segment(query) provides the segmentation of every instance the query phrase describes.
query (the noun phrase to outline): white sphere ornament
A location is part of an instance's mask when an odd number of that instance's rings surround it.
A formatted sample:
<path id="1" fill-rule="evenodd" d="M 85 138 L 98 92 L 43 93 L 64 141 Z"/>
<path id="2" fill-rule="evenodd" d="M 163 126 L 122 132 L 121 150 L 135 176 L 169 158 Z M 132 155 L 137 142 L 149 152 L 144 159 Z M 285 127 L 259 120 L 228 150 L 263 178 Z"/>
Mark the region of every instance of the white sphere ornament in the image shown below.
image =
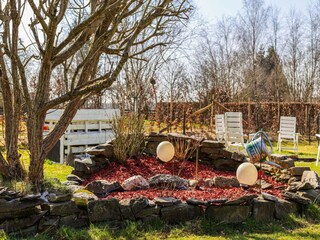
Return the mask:
<path id="1" fill-rule="evenodd" d="M 164 141 L 160 143 L 157 148 L 157 156 L 160 160 L 164 162 L 168 162 L 173 159 L 175 152 L 173 144 L 168 141 Z"/>
<path id="2" fill-rule="evenodd" d="M 251 186 L 255 184 L 257 180 L 258 176 L 258 172 L 256 168 L 252 163 L 246 162 L 247 163 L 243 163 L 237 168 L 236 175 L 236 176 L 240 184 L 243 184 Z"/>

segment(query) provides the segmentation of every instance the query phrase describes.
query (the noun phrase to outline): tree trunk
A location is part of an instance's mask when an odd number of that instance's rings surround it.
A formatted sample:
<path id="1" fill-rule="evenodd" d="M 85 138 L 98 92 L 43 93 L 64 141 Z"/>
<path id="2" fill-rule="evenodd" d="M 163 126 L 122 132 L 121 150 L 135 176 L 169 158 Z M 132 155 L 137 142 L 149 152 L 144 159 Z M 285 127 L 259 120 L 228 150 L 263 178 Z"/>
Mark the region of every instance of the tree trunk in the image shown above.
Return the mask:
<path id="1" fill-rule="evenodd" d="M 5 138 L 6 156 L 6 160 L 2 154 L 0 154 L 0 172 L 3 177 L 10 180 L 19 179 L 25 179 L 26 175 L 26 171 L 22 166 L 20 160 L 20 155 L 18 152 L 18 144 L 19 128 L 21 109 L 21 100 L 20 93 L 16 88 L 12 91 L 7 75 L 0 68 L 0 82 L 2 90 L 3 102 L 4 109 L 5 131 Z M 4 66 L 3 63 L 2 61 L 2 66 Z"/>
<path id="2" fill-rule="evenodd" d="M 29 172 L 28 177 L 30 182 L 34 188 L 35 192 L 40 190 L 41 183 L 43 179 L 43 168 L 45 156 L 42 153 L 42 129 L 45 118 L 45 116 L 39 116 L 35 113 L 31 113 L 33 114 L 29 114 L 27 122 L 28 130 L 28 139 L 30 155 L 30 161 Z"/>
<path id="3" fill-rule="evenodd" d="M 27 126 L 28 124 L 28 136 L 30 156 L 30 160 L 29 173 L 28 178 L 34 189 L 34 191 L 39 192 L 41 188 L 44 175 L 43 168 L 45 159 L 48 153 L 52 148 L 59 140 L 71 122 L 80 106 L 86 101 L 80 97 L 68 103 L 65 109 L 63 114 L 53 130 L 43 140 L 43 127 L 45 120 L 45 114 L 37 114 L 34 112 L 28 116 Z"/>

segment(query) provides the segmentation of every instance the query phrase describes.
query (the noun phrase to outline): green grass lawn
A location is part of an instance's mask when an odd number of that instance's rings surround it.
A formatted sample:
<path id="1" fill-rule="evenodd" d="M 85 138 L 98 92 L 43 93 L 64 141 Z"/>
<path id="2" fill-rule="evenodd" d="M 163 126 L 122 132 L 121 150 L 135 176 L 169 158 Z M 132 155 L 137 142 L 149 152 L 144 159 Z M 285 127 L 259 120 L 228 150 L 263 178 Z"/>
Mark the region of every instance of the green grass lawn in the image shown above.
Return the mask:
<path id="1" fill-rule="evenodd" d="M 299 148 L 298 154 L 299 158 L 312 158 L 316 159 L 317 155 L 318 148 L 317 141 L 312 141 L 310 146 L 308 141 L 304 140 L 300 141 L 299 142 L 298 150 Z M 309 162 L 297 161 L 296 163 L 295 161 L 295 166 L 309 166 L 311 170 L 312 170 L 316 171 L 319 175 L 320 177 L 320 163 L 319 166 L 316 166 L 315 162 Z M 279 152 L 277 149 L 277 144 L 273 142 L 273 152 L 276 153 L 287 155 L 295 155 L 297 154 L 293 151 L 285 151 Z M 287 143 L 283 146 L 292 146 L 292 144 Z"/>

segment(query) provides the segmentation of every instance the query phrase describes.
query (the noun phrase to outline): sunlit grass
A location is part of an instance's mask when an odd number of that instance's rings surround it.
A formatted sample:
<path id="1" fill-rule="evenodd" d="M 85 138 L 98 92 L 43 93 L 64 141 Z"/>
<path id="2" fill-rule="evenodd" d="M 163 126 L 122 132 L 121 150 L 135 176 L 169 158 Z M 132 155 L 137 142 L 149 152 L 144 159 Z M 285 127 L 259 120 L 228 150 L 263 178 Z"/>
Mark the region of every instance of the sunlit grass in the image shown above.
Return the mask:
<path id="1" fill-rule="evenodd" d="M 61 181 L 66 181 L 66 177 L 72 172 L 73 168 L 73 167 L 65 165 L 65 164 L 56 163 L 49 160 L 45 160 L 44 167 L 44 177 L 47 178 L 56 178 L 60 180 Z M 21 155 L 21 161 L 26 170 L 28 171 L 30 163 L 30 160 L 28 151 L 22 148 L 19 151 Z"/>

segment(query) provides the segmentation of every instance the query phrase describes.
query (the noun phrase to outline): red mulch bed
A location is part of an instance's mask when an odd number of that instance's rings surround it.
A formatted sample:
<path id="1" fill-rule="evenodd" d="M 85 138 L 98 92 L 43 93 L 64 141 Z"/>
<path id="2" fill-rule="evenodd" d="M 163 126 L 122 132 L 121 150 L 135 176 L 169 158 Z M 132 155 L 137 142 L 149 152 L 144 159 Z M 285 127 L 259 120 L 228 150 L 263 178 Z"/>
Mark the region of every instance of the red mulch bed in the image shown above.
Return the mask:
<path id="1" fill-rule="evenodd" d="M 168 163 L 163 163 L 159 161 L 154 157 L 142 157 L 137 159 L 129 159 L 123 164 L 119 164 L 115 162 L 111 163 L 109 166 L 94 174 L 84 182 L 84 186 L 91 181 L 98 180 L 117 181 L 121 183 L 128 178 L 136 175 L 140 175 L 147 179 L 157 174 L 178 174 L 180 163 L 176 161 L 172 161 Z M 259 193 L 259 188 L 253 188 L 245 189 L 241 187 L 226 188 L 206 187 L 201 186 L 200 188 L 188 190 L 164 190 L 152 188 L 151 189 L 134 191 L 114 192 L 110 194 L 107 198 L 115 197 L 119 199 L 132 198 L 143 196 L 151 200 L 157 197 L 174 197 L 185 201 L 190 198 L 204 200 L 227 198 L 230 200 L 236 199 L 242 196 L 255 193 L 255 194 Z M 207 178 L 212 178 L 216 176 L 235 177 L 235 172 L 217 171 L 207 164 L 200 162 L 199 167 L 198 176 L 199 182 Z M 270 177 L 262 174 L 262 179 L 273 185 L 273 188 L 268 190 L 263 190 L 263 192 L 269 193 L 281 198 L 281 190 L 276 188 L 278 188 L 285 185 L 274 180 Z M 184 167 L 179 176 L 185 179 L 195 179 L 195 163 L 193 162 L 185 161 Z"/>

